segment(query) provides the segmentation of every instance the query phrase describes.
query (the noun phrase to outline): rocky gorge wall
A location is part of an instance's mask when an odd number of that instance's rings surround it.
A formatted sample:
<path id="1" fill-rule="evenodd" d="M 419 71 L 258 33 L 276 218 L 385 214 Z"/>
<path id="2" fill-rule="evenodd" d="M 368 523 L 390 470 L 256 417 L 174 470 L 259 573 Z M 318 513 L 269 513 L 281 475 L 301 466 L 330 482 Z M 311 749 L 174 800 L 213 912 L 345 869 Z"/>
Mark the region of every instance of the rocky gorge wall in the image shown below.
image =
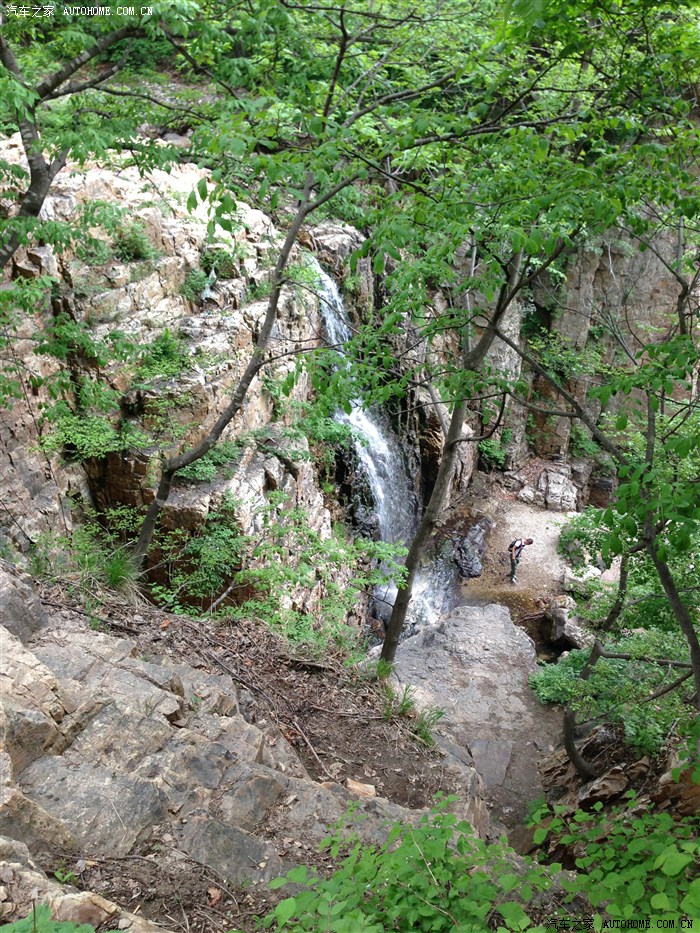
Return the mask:
<path id="1" fill-rule="evenodd" d="M 166 173 L 155 170 L 144 180 L 133 167 L 110 171 L 95 165 L 82 170 L 70 165 L 58 178 L 41 214 L 47 219 L 68 220 L 84 205 L 98 201 L 118 206 L 129 222 L 139 221 L 157 254 L 151 260 L 124 262 L 113 255 L 106 261 L 89 264 L 67 252 L 57 257 L 45 246 L 18 252 L 11 274 L 18 276 L 52 275 L 58 279 L 60 296 L 44 314 L 59 310 L 88 325 L 95 338 L 105 338 L 118 329 L 142 347 L 166 333 L 183 336 L 189 360 L 176 377 L 162 378 L 146 389 L 130 389 L 122 373 L 105 374 L 112 387 L 123 393 L 121 423 L 148 421 L 165 402 L 177 431 L 177 444 L 196 443 L 227 403 L 229 389 L 236 384 L 250 356 L 267 302 L 253 298 L 264 285 L 278 238 L 269 219 L 260 212 L 239 203 L 237 233 L 216 243 L 234 265 L 200 299 L 188 300 L 181 291 L 189 273 L 200 266 L 208 241 L 206 208 L 201 204 L 191 213 L 186 206 L 188 195 L 208 173 L 185 163 Z M 102 507 L 118 504 L 141 506 L 153 496 L 151 462 L 159 451 L 117 452 L 86 463 L 86 473 L 64 461 L 42 455 L 36 445 L 43 398 L 29 393 L 1 418 L 3 484 L 0 491 L 7 522 L 6 533 L 22 549 L 41 531 L 60 528 L 69 518 L 61 504 L 66 494 L 76 493 Z M 327 532 L 330 521 L 308 463 L 300 463 L 292 478 L 281 459 L 248 448 L 230 485 L 236 494 L 247 487 L 246 501 L 259 500 L 266 488 L 285 488 L 296 504 L 307 508 L 314 526 Z M 280 357 L 273 374 L 281 379 L 294 364 L 292 353 L 318 345 L 322 337 L 318 306 L 312 291 L 289 288 L 283 294 L 279 319 L 272 341 L 273 352 Z M 166 522 L 193 529 L 205 519 L 214 497 L 225 489 L 180 491 L 167 508 Z M 259 429 L 273 419 L 273 400 L 258 379 L 227 436 Z M 25 384 L 35 375 L 45 375 L 55 363 L 32 352 L 32 322 L 24 321 L 15 350 L 23 358 Z M 17 138 L 4 141 L 1 155 L 10 162 L 23 161 Z M 304 373 L 294 391 L 300 399 L 308 392 Z M 250 516 L 240 515 L 242 527 L 250 524 Z M 302 260 L 298 249 L 293 260 Z"/>

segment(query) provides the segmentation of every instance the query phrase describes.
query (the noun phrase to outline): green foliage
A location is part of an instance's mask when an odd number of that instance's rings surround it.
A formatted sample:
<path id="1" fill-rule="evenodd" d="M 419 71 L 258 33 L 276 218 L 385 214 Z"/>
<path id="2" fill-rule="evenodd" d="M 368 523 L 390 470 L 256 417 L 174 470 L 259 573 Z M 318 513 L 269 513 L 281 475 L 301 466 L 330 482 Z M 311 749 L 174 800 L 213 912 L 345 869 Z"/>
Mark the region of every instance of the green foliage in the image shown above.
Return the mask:
<path id="1" fill-rule="evenodd" d="M 602 524 L 602 511 L 593 507 L 588 507 L 582 512 L 576 515 L 562 527 L 557 545 L 560 555 L 575 568 L 580 568 L 588 564 L 592 558 L 601 553 L 604 543 L 606 531 Z"/>
<path id="2" fill-rule="evenodd" d="M 3 933 L 95 933 L 94 927 L 90 925 L 56 920 L 52 919 L 51 909 L 46 905 L 36 905 L 32 912 L 25 918 L 0 927 Z"/>
<path id="3" fill-rule="evenodd" d="M 579 875 L 561 878 L 570 898 L 582 892 L 596 909 L 595 930 L 602 929 L 601 917 L 608 917 L 623 921 L 634 917 L 676 919 L 680 917 L 697 918 L 700 914 L 700 819 L 696 816 L 674 819 L 668 813 L 651 811 L 634 805 L 634 793 L 629 793 L 630 805 L 615 808 L 612 815 L 602 812 L 602 803 L 595 804 L 593 813 L 566 814 L 565 808 L 555 808 L 555 818 L 535 832 L 535 841 L 540 844 L 549 837 L 584 853 L 575 860 Z"/>
<path id="4" fill-rule="evenodd" d="M 245 249 L 236 244 L 234 251 L 230 252 L 220 247 L 209 247 L 201 254 L 201 268 L 207 276 L 213 271 L 219 279 L 234 279 L 240 274 L 240 260 L 245 254 Z"/>
<path id="5" fill-rule="evenodd" d="M 572 651 L 556 664 L 544 665 L 530 677 L 530 684 L 540 700 L 545 703 L 569 704 L 586 721 L 601 719 L 608 722 L 619 723 L 623 726 L 626 742 L 640 755 L 658 755 L 671 737 L 688 725 L 693 717 L 693 708 L 677 690 L 658 697 L 651 696 L 679 678 L 679 671 L 645 659 L 655 658 L 687 662 L 687 647 L 680 633 L 669 634 L 656 628 L 615 639 L 605 646 L 609 652 L 633 656 L 632 660 L 600 658 L 592 669 L 588 680 L 581 680 L 579 676 L 590 651 Z"/>
<path id="6" fill-rule="evenodd" d="M 244 445 L 241 439 L 234 441 L 220 442 L 201 458 L 188 466 L 183 468 L 177 472 L 178 479 L 184 479 L 190 482 L 211 482 L 220 475 L 227 475 L 226 471 L 221 471 L 220 467 L 230 467 L 239 458 Z"/>
<path id="7" fill-rule="evenodd" d="M 147 436 L 131 423 L 115 423 L 101 415 L 87 415 L 70 411 L 66 405 L 55 405 L 44 416 L 51 429 L 41 437 L 41 448 L 48 453 L 61 453 L 69 460 L 81 461 L 92 458 L 101 458 L 110 453 L 144 446 L 148 441 Z"/>
<path id="8" fill-rule="evenodd" d="M 575 421 L 571 427 L 569 445 L 570 451 L 573 457 L 584 459 L 589 459 L 598 457 L 601 452 L 599 445 L 592 439 L 589 432 Z"/>
<path id="9" fill-rule="evenodd" d="M 396 824 L 389 831 L 387 841 L 380 845 L 345 839 L 340 832 L 326 842 L 332 856 L 347 852 L 336 871 L 329 878 L 313 878 L 304 867 L 293 869 L 286 878 L 272 883 L 273 888 L 288 883 L 296 886 L 297 892 L 279 903 L 263 922 L 264 929 L 345 933 L 383 933 L 388 930 L 442 931 L 485 930 L 493 923 L 495 929 L 542 931 L 546 928 L 531 922 L 527 915 L 528 903 L 551 886 L 546 870 L 527 862 L 522 872 L 514 868 L 513 852 L 501 842 L 489 846 L 475 835 L 470 825 L 445 811 L 444 805 L 423 816 L 415 826 Z"/>
<path id="10" fill-rule="evenodd" d="M 500 439 L 492 437 L 479 442 L 478 447 L 479 453 L 486 466 L 491 469 L 496 468 L 503 469 L 507 455 L 507 445 L 512 436 L 512 432 L 508 429 L 503 431 Z"/>
<path id="11" fill-rule="evenodd" d="M 404 686 L 400 694 L 396 693 L 393 687 L 388 680 L 377 677 L 382 686 L 384 694 L 384 702 L 382 714 L 385 721 L 389 721 L 396 717 L 411 717 L 415 712 L 416 706 L 414 696 L 414 688 L 410 686 Z"/>
<path id="12" fill-rule="evenodd" d="M 145 381 L 149 381 L 160 378 L 170 378 L 181 374 L 190 368 L 191 362 L 185 343 L 180 334 L 171 332 L 168 328 L 143 350 L 140 357 L 136 373 L 137 378 Z"/>
<path id="13" fill-rule="evenodd" d="M 115 255 L 124 262 L 130 262 L 154 259 L 157 255 L 157 251 L 145 232 L 143 225 L 137 221 L 128 225 L 117 228 L 114 234 L 114 247 Z"/>
<path id="14" fill-rule="evenodd" d="M 326 538 L 311 530 L 305 510 L 290 507 L 284 494 L 275 491 L 262 503 L 246 503 L 246 511 L 252 507 L 259 533 L 242 534 L 237 521 L 238 504 L 228 496 L 209 517 L 202 531 L 192 538 L 177 534 L 159 545 L 164 555 L 168 574 L 167 584 L 152 587 L 156 598 L 174 612 L 196 614 L 207 610 L 218 597 L 226 595 L 218 610 L 222 618 L 256 618 L 278 630 L 289 640 L 324 647 L 330 640 L 349 645 L 355 642 L 355 635 L 346 625 L 347 614 L 355 605 L 357 591 L 369 589 L 393 576 L 399 578 L 403 572 L 396 559 L 404 550 L 384 543 L 360 539 L 352 541 L 339 534 Z M 308 592 L 317 588 L 314 611 L 305 608 Z"/>
<path id="15" fill-rule="evenodd" d="M 435 728 L 438 723 L 445 715 L 445 710 L 439 707 L 431 706 L 420 711 L 417 716 L 413 729 L 414 734 L 428 747 L 433 747 L 435 744 L 435 739 L 433 733 Z"/>
<path id="16" fill-rule="evenodd" d="M 190 302 L 195 303 L 199 301 L 202 293 L 207 285 L 208 279 L 207 273 L 201 269 L 193 269 L 188 274 L 180 289 L 180 294 Z"/>
<path id="17" fill-rule="evenodd" d="M 122 539 L 122 531 L 126 526 L 132 531 L 139 518 L 130 510 L 114 510 L 115 525 L 110 529 L 100 524 L 94 514 L 89 513 L 82 524 L 77 525 L 70 534 L 45 533 L 37 539 L 30 552 L 30 562 L 33 574 L 39 578 L 74 588 L 79 595 L 89 603 L 98 598 L 104 589 L 112 589 L 131 599 L 139 598 L 140 574 L 129 549 Z M 107 520 L 113 513 L 107 513 Z"/>
<path id="18" fill-rule="evenodd" d="M 504 842 L 488 844 L 475 836 L 470 825 L 449 813 L 443 803 L 413 826 L 393 824 L 383 845 L 366 843 L 340 830 L 325 842 L 332 857 L 342 859 L 332 875 L 321 878 L 312 876 L 304 866 L 271 883 L 273 889 L 290 883 L 295 892 L 280 902 L 261 924 L 263 929 L 347 933 L 384 933 L 388 930 L 453 931 L 516 930 L 544 933 L 543 919 L 590 916 L 589 909 L 581 907 L 582 900 L 593 905 L 594 930 L 602 930 L 605 922 L 634 918 L 674 920 L 697 917 L 700 906 L 698 817 L 688 817 L 675 822 L 668 814 L 648 812 L 638 807 L 631 813 L 618 809 L 613 819 L 600 812 L 567 814 L 559 807 L 548 825 L 535 829 L 535 841 L 541 843 L 550 837 L 585 853 L 576 859 L 578 874 L 562 873 L 560 864 L 545 866 L 515 855 Z M 556 874 L 559 888 L 554 897 L 549 895 Z"/>

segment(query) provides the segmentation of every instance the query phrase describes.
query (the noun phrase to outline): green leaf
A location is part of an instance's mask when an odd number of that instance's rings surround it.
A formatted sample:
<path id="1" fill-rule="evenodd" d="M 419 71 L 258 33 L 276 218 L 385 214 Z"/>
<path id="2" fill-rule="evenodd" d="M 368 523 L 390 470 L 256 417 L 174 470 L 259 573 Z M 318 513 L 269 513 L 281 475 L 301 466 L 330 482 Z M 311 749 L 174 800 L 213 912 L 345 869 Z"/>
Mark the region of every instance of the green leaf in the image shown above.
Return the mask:
<path id="1" fill-rule="evenodd" d="M 205 201 L 207 197 L 207 182 L 206 178 L 201 178 L 197 184 L 197 190 L 202 201 Z"/>
<path id="2" fill-rule="evenodd" d="M 295 898 L 291 897 L 285 899 L 275 906 L 275 915 L 280 925 L 283 926 L 293 917 L 297 909 L 297 903 Z"/>
<path id="3" fill-rule="evenodd" d="M 661 871 L 668 876 L 673 876 L 678 874 L 686 867 L 694 861 L 693 856 L 687 853 L 683 853 L 676 850 L 669 853 L 661 865 Z"/>

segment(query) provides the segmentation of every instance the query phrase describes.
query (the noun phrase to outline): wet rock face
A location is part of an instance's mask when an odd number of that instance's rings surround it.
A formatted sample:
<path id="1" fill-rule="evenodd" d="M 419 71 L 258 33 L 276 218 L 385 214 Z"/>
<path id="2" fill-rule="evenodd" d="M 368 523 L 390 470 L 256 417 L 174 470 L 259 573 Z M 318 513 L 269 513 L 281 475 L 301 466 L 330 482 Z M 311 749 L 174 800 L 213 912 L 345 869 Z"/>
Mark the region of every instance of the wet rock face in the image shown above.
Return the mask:
<path id="1" fill-rule="evenodd" d="M 497 801 L 502 814 L 516 822 L 522 818 L 527 804 L 542 792 L 537 767 L 541 737 L 558 731 L 559 715 L 541 706 L 528 685 L 528 675 L 536 669 L 535 647 L 531 639 L 512 623 L 507 608 L 489 604 L 482 607 L 459 607 L 435 627 L 427 628 L 400 644 L 397 652 L 395 672 L 400 686 L 412 684 L 419 707 L 440 707 L 446 711 L 437 728 L 439 733 L 446 732 L 479 773 L 486 789 L 487 799 Z"/>
<path id="2" fill-rule="evenodd" d="M 461 577 L 467 579 L 480 577 L 483 570 L 481 559 L 485 551 L 488 534 L 494 522 L 484 516 L 475 522 L 461 539 L 453 540 L 453 558 L 458 568 Z"/>

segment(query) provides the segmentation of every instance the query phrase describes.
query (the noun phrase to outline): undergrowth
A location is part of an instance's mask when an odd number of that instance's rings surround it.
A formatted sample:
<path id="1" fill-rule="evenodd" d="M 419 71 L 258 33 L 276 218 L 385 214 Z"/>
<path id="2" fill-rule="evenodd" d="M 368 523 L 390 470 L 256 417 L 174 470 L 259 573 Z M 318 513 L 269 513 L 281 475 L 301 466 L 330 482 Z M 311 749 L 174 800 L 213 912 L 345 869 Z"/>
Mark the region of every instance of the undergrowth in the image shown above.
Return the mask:
<path id="1" fill-rule="evenodd" d="M 273 881 L 271 887 L 293 885 L 293 892 L 262 920 L 260 930 L 324 933 L 383 933 L 387 930 L 476 933 L 518 931 L 545 933 L 557 919 L 587 917 L 595 931 L 635 918 L 673 920 L 688 918 L 683 929 L 698 929 L 691 919 L 700 915 L 700 848 L 697 816 L 675 822 L 666 813 L 635 813 L 635 819 L 620 814 L 612 824 L 605 814 L 576 812 L 566 824 L 560 815 L 535 833 L 536 840 L 543 843 L 550 833 L 565 832 L 568 842 L 586 850 L 576 862 L 578 874 L 562 872 L 560 863 L 545 865 L 513 853 L 504 840 L 488 844 L 476 836 L 470 824 L 446 810 L 456 798 L 451 798 L 421 817 L 416 825 L 395 824 L 382 844 L 361 841 L 357 834 L 348 838 L 341 827 L 323 843 L 333 857 L 342 861 L 330 877 L 315 877 L 304 866 L 292 869 L 286 877 Z"/>
<path id="2" fill-rule="evenodd" d="M 94 927 L 88 924 L 82 924 L 52 919 L 52 913 L 49 907 L 45 905 L 35 905 L 32 911 L 27 917 L 9 924 L 0 926 L 1 933 L 95 933 Z M 116 931 L 107 931 L 107 933 L 116 933 Z"/>
<path id="3" fill-rule="evenodd" d="M 94 513 L 89 513 L 82 524 L 77 525 L 71 533 L 59 534 L 53 532 L 45 533 L 37 538 L 29 554 L 30 568 L 34 576 L 50 582 L 59 582 L 78 593 L 89 608 L 95 601 L 99 602 L 103 590 L 112 589 L 133 602 L 140 598 L 140 572 L 132 556 L 129 546 L 121 540 L 118 530 L 120 519 L 131 510 L 116 509 L 112 511 L 113 527 L 109 529 L 101 525 Z"/>

